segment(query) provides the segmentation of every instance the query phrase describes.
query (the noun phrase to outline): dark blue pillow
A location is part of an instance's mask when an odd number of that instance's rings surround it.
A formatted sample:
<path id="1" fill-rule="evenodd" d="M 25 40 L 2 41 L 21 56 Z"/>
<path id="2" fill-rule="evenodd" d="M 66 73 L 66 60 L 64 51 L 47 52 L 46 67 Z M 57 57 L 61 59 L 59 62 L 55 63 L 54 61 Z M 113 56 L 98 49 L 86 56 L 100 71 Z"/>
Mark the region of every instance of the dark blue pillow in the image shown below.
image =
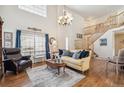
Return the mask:
<path id="1" fill-rule="evenodd" d="M 89 56 L 89 51 L 85 51 L 86 55 L 84 56 L 87 57 Z"/>
<path id="2" fill-rule="evenodd" d="M 81 51 L 79 59 L 80 58 L 81 58 L 85 56 L 85 50 L 83 50 L 84 51 Z"/>
<path id="3" fill-rule="evenodd" d="M 84 51 L 81 51 L 79 59 L 80 57 L 80 59 L 83 58 L 90 56 L 89 55 L 89 51 L 88 51 L 82 50 Z"/>

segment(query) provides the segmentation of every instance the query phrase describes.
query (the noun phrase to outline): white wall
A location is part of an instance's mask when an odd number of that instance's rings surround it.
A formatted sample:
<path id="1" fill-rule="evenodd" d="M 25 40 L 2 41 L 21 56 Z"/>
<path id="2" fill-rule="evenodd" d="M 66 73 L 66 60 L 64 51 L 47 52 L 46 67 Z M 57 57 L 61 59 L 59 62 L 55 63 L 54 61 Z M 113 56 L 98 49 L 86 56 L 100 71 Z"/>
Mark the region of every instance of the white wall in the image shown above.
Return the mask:
<path id="1" fill-rule="evenodd" d="M 110 57 L 116 56 L 115 55 L 115 37 L 114 39 L 115 33 L 116 33 L 124 31 L 124 26 L 121 27 L 113 29 L 110 30 L 105 33 L 104 34 L 104 35 L 100 37 L 97 41 L 94 42 L 94 49 L 95 53 L 99 55 L 99 57 L 105 58 Z M 101 38 L 106 38 L 107 40 L 107 46 L 100 46 L 100 39 L 103 39 Z"/>
<path id="2" fill-rule="evenodd" d="M 58 41 L 58 47 L 61 48 L 65 48 L 65 38 L 68 37 L 69 37 L 69 49 L 74 49 L 74 41 L 76 38 L 76 33 L 82 33 L 84 21 L 83 17 L 82 17 L 74 12 L 68 9 L 67 10 L 73 15 L 74 19 L 72 22 L 72 25 L 64 27 L 59 25 L 57 22 L 57 20 L 58 16 L 62 15 L 63 11 L 63 6 L 48 6 L 48 14 L 46 18 L 28 12 L 18 9 L 18 6 L 0 6 L 0 16 L 2 16 L 4 23 L 3 30 L 7 32 L 13 32 L 14 36 L 13 41 L 15 39 L 15 35 L 16 29 L 27 29 L 27 27 L 34 27 L 42 29 L 42 30 L 44 33 L 48 33 L 51 35 L 49 36 L 54 36 Z M 15 46 L 15 42 L 13 42 L 13 47 Z"/>
<path id="3" fill-rule="evenodd" d="M 74 42 L 76 39 L 76 35 L 77 33 L 81 33 L 82 35 L 84 24 L 84 18 L 78 14 L 69 9 L 65 7 L 64 9 L 68 11 L 68 12 L 72 14 L 73 18 L 72 24 L 68 26 L 69 25 L 65 26 L 62 26 L 58 25 L 58 31 L 59 31 L 58 35 L 58 39 L 59 47 L 61 48 L 65 48 L 66 47 L 65 44 L 65 40 L 67 36 L 69 39 L 69 49 L 75 49 L 74 44 L 76 42 Z M 63 9 L 63 6 L 58 6 L 58 16 L 63 15 L 62 13 Z"/>
<path id="4" fill-rule="evenodd" d="M 113 33 L 110 31 L 109 31 L 106 33 L 97 40 L 94 44 L 94 49 L 95 53 L 99 55 L 99 57 L 107 58 L 108 57 L 112 57 L 113 55 Z M 102 39 L 105 38 L 107 39 L 107 46 L 100 46 L 100 39 Z"/>
<path id="5" fill-rule="evenodd" d="M 15 35 L 16 29 L 20 29 L 24 30 L 28 28 L 26 27 L 35 27 L 41 29 L 43 29 L 41 30 L 45 33 L 49 33 L 51 37 L 52 36 L 56 37 L 57 36 L 56 31 L 57 33 L 57 29 L 56 18 L 57 20 L 56 11 L 56 6 L 48 6 L 48 14 L 46 18 L 45 18 L 41 16 L 36 15 L 22 10 L 18 9 L 18 6 L 0 6 L 0 17 L 1 15 L 4 21 L 3 30 L 6 32 L 13 32 L 14 36 L 13 41 L 15 41 L 14 38 L 15 40 Z M 13 42 L 13 47 L 15 46 L 15 42 Z"/>
<path id="6" fill-rule="evenodd" d="M 103 34 L 95 43 L 94 41 L 94 49 L 95 53 L 99 55 L 101 57 L 105 58 L 109 57 L 113 57 L 115 54 L 115 48 L 114 44 L 115 40 L 114 42 L 114 36 L 115 32 L 117 32 L 122 31 L 120 30 L 124 27 L 118 27 L 120 28 L 112 29 L 110 30 L 105 33 L 104 32 L 104 36 Z M 90 19 L 89 21 L 85 21 L 85 27 L 92 25 L 93 25 L 104 22 L 106 21 L 108 17 L 115 15 L 116 15 L 121 12 L 123 11 L 123 9 L 119 9 L 121 10 L 114 11 L 108 14 L 95 19 Z M 107 40 L 107 46 L 100 46 L 100 39 L 102 38 L 106 38 Z M 123 21 L 124 18 L 121 18 L 123 19 L 119 19 Z"/>

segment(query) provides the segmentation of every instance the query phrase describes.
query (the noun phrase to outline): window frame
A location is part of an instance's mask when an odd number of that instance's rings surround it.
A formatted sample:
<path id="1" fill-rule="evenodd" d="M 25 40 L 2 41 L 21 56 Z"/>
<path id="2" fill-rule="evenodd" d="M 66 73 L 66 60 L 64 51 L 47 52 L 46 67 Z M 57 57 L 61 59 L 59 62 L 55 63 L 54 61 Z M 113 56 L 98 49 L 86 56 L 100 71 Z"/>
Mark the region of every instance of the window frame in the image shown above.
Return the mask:
<path id="1" fill-rule="evenodd" d="M 29 12 L 33 14 L 38 15 L 43 17 L 47 17 L 47 5 L 18 5 L 18 8 L 27 12 Z"/>

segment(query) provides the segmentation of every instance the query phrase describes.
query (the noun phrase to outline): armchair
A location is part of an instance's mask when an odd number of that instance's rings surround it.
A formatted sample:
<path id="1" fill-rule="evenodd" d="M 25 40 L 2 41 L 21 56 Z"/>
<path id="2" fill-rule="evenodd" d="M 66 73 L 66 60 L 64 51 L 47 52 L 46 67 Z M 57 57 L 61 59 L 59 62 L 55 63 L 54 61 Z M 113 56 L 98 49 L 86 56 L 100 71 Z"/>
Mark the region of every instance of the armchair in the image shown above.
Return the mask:
<path id="1" fill-rule="evenodd" d="M 22 57 L 21 52 L 19 48 L 3 48 L 3 52 L 4 62 L 3 60 L 4 64 L 4 72 L 5 74 L 7 70 L 12 71 L 14 71 L 17 75 L 18 73 L 18 72 L 23 70 L 27 68 L 28 67 L 32 67 L 32 61 L 30 60 L 30 56 L 23 56 Z"/>

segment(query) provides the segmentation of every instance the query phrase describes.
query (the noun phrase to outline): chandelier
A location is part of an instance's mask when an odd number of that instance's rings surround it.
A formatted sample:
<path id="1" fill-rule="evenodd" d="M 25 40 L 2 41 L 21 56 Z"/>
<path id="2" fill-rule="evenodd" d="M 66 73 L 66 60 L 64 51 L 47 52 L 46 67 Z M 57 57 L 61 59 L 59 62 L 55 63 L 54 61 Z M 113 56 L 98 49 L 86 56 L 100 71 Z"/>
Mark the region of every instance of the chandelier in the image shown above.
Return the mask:
<path id="1" fill-rule="evenodd" d="M 72 20 L 73 20 L 72 14 L 68 13 L 67 11 L 63 11 L 63 16 L 59 16 L 58 19 L 58 23 L 61 25 L 68 25 L 72 24 Z"/>

